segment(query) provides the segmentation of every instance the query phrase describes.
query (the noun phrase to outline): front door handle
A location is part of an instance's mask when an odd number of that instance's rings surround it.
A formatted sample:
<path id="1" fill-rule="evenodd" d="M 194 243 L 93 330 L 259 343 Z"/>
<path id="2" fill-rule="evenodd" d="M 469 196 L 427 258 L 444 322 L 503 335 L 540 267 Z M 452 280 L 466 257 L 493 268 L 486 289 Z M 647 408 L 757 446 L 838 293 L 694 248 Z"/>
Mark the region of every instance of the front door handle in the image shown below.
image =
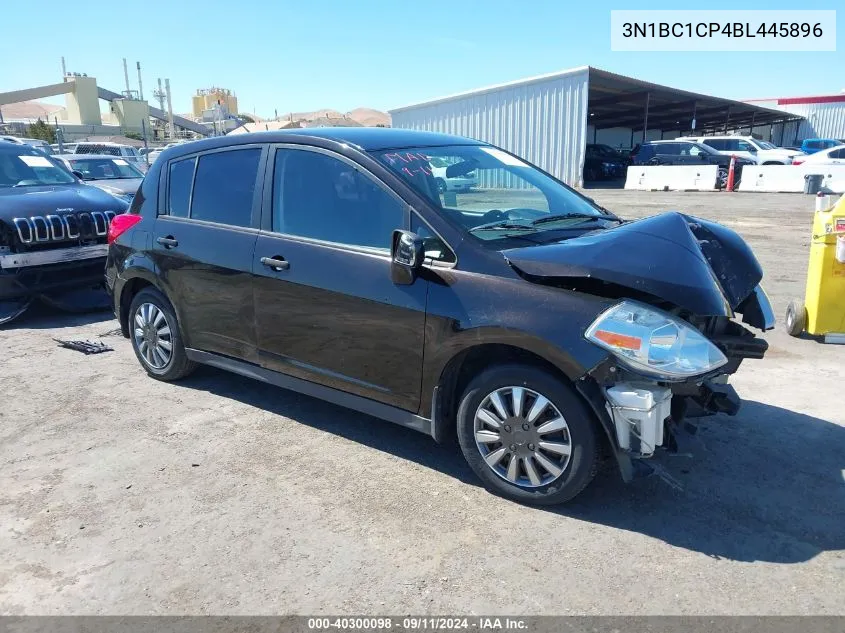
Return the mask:
<path id="1" fill-rule="evenodd" d="M 171 236 L 165 237 L 158 237 L 156 241 L 161 245 L 168 249 L 170 248 L 174 248 L 178 246 L 178 240 L 177 240 Z"/>
<path id="2" fill-rule="evenodd" d="M 275 256 L 273 257 L 262 257 L 260 261 L 264 265 L 276 271 L 287 270 L 290 268 L 290 263 L 280 256 Z"/>

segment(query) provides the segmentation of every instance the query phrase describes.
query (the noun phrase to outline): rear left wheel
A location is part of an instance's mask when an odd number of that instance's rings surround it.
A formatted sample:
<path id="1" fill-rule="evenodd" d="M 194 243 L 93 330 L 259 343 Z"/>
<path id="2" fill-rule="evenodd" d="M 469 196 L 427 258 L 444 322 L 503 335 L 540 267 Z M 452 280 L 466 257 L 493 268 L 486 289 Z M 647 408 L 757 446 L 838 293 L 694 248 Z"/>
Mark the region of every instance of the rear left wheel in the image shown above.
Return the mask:
<path id="1" fill-rule="evenodd" d="M 499 495 L 523 502 L 546 505 L 564 503 L 579 494 L 593 479 L 598 465 L 598 443 L 592 416 L 574 391 L 556 377 L 540 369 L 524 365 L 503 365 L 486 370 L 470 383 L 461 400 L 457 414 L 458 438 L 465 458 L 487 489 Z"/>
<path id="2" fill-rule="evenodd" d="M 172 381 L 186 376 L 195 370 L 196 364 L 188 358 L 182 341 L 177 319 L 170 303 L 161 292 L 153 288 L 144 288 L 133 298 L 129 312 L 129 331 L 133 349 L 140 363 L 151 377 L 164 381 Z"/>

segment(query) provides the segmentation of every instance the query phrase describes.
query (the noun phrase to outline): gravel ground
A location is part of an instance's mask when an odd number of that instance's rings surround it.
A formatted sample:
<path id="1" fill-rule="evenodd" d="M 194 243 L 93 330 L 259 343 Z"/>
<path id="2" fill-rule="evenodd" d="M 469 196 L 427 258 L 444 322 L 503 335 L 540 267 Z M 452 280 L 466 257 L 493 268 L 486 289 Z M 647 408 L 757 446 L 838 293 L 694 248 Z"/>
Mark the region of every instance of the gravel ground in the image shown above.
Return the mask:
<path id="1" fill-rule="evenodd" d="M 685 484 L 680 492 L 653 478 L 625 486 L 610 469 L 573 504 L 555 509 L 530 509 L 492 496 L 479 487 L 455 446 L 439 446 L 424 435 L 207 367 L 177 385 L 146 379 L 125 339 L 107 333 L 117 325 L 108 315 L 58 316 L 42 309 L 1 332 L 3 406 L 0 410 L 0 612 L 7 614 L 213 614 L 348 613 L 683 614 L 845 614 L 845 416 L 839 397 L 845 348 L 790 338 L 780 328 L 766 336 L 772 346 L 765 361 L 747 362 L 733 380 L 746 403 L 737 418 L 704 418 L 692 457 L 662 458 L 667 470 Z M 767 272 L 765 282 L 780 318 L 790 297 L 803 295 L 813 199 L 799 195 L 660 193 L 592 190 L 598 202 L 629 218 L 674 208 L 724 222 L 750 240 Z M 56 347 L 51 338 L 103 338 L 116 351 L 91 357 Z"/>

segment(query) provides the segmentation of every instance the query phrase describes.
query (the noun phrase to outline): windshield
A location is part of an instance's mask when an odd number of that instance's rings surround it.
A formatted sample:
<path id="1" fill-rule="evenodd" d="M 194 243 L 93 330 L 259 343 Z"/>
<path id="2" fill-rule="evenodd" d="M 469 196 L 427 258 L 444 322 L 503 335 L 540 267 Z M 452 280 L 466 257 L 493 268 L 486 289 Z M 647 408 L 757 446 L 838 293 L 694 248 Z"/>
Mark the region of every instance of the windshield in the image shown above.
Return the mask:
<path id="1" fill-rule="evenodd" d="M 143 174 L 138 169 L 122 158 L 82 158 L 78 159 L 70 159 L 71 169 L 80 172 L 85 180 L 99 180 L 143 178 Z"/>
<path id="2" fill-rule="evenodd" d="M 765 150 L 777 149 L 778 148 L 774 145 L 768 142 L 762 141 L 756 141 L 756 144 L 761 148 Z"/>
<path id="3" fill-rule="evenodd" d="M 27 146 L 0 146 L 0 187 L 19 187 L 77 183 L 76 178 L 66 171 L 55 164 L 43 153 Z"/>
<path id="4" fill-rule="evenodd" d="M 442 146 L 373 152 L 374 156 L 402 178 L 421 195 L 434 203 L 445 217 L 476 237 L 485 240 L 499 239 L 516 234 L 535 233 L 567 228 L 604 217 L 613 218 L 587 199 L 529 164 L 499 149 L 489 146 Z"/>

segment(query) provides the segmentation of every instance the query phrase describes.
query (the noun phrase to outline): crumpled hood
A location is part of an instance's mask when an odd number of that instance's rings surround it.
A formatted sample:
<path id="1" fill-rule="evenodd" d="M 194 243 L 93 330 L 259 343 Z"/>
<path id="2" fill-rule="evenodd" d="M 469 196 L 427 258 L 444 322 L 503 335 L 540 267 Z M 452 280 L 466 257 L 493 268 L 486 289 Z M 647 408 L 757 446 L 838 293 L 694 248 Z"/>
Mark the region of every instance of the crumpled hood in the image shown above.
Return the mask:
<path id="1" fill-rule="evenodd" d="M 761 281 L 763 273 L 760 265 L 745 241 L 735 232 L 722 225 L 675 212 L 669 212 L 607 229 L 591 232 L 576 238 L 551 244 L 505 250 L 503 254 L 512 266 L 523 273 L 533 277 L 563 279 L 592 278 L 618 285 L 662 299 L 700 316 L 732 316 L 733 312 Z"/>
<path id="2" fill-rule="evenodd" d="M 0 188 L 0 219 L 9 222 L 15 217 L 28 217 L 55 213 L 59 209 L 73 209 L 77 211 L 110 211 L 121 212 L 126 208 L 126 204 L 99 188 L 81 184 L 69 184 L 67 185 L 56 185 Z"/>

